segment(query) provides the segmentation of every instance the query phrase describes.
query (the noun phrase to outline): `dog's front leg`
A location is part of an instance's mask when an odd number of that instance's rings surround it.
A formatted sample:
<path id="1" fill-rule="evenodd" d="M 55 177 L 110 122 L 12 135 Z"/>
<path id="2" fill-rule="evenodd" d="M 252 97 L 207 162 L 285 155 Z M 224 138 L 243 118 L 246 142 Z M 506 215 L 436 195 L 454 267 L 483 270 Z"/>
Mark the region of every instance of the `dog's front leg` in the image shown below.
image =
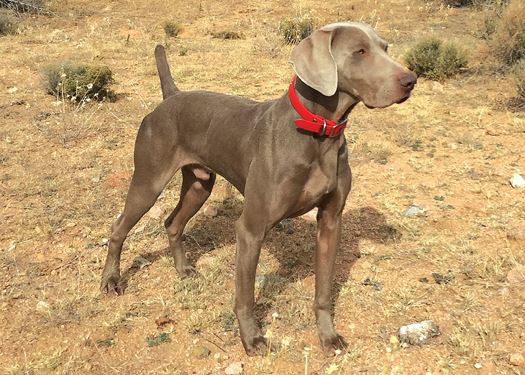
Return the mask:
<path id="1" fill-rule="evenodd" d="M 343 172 L 340 176 L 337 190 L 331 193 L 323 202 L 319 207 L 317 218 L 317 237 L 318 247 L 315 256 L 315 296 L 314 307 L 321 346 L 326 351 L 341 349 L 345 348 L 347 345 L 342 336 L 338 335 L 333 325 L 332 312 L 332 294 L 331 292 L 334 272 L 335 260 L 340 241 L 342 213 L 347 196 L 350 189 L 351 179 L 350 169 L 343 168 Z"/>
<path id="2" fill-rule="evenodd" d="M 239 324 L 241 340 L 247 354 L 251 356 L 265 353 L 267 347 L 265 338 L 262 335 L 254 315 L 254 290 L 256 270 L 260 253 L 262 242 L 265 236 L 266 232 L 263 226 L 259 222 L 255 225 L 250 225 L 249 215 L 245 210 L 236 224 L 237 249 L 236 256 L 236 278 L 235 283 L 236 287 L 235 304 L 234 310 L 238 320 Z M 251 221 L 255 224 L 256 220 Z"/>

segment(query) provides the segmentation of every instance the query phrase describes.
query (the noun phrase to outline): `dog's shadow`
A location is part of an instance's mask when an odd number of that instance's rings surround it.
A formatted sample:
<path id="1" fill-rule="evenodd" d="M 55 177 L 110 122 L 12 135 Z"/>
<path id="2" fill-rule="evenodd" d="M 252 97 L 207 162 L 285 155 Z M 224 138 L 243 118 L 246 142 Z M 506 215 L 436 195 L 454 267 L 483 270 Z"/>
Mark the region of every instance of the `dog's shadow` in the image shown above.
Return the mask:
<path id="1" fill-rule="evenodd" d="M 260 321 L 264 321 L 273 306 L 273 302 L 286 288 L 289 284 L 306 278 L 314 273 L 314 255 L 316 248 L 316 223 L 297 218 L 280 229 L 275 227 L 268 235 L 263 246 L 263 252 L 266 248 L 279 263 L 279 269 L 263 276 L 258 270 L 257 280 L 260 284 L 259 292 L 256 298 L 256 315 Z M 371 206 L 350 210 L 343 214 L 341 240 L 337 256 L 333 290 L 334 303 L 338 300 L 342 286 L 348 281 L 352 267 L 360 256 L 359 242 L 366 239 L 379 243 L 384 243 L 396 240 L 401 236 L 400 232 L 387 223 L 384 215 Z M 231 201 L 225 203 L 218 217 L 210 218 L 201 215 L 195 218 L 194 224 L 184 235 L 184 244 L 190 263 L 194 264 L 204 255 L 220 247 L 235 243 L 234 223 L 242 211 L 242 201 Z M 164 248 L 153 252 L 141 254 L 121 276 L 121 283 L 125 289 L 129 281 L 141 268 L 144 261 L 153 263 L 163 255 L 169 255 L 168 249 Z"/>

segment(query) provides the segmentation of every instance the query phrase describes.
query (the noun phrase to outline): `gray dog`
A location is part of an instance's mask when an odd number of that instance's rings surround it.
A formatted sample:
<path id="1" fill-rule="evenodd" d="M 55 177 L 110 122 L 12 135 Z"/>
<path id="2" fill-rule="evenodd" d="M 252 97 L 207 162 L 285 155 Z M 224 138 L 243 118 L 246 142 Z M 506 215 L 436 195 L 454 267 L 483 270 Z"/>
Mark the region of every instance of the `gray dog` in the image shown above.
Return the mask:
<path id="1" fill-rule="evenodd" d="M 302 41 L 293 49 L 290 60 L 297 77 L 286 94 L 278 99 L 260 103 L 245 98 L 204 91 L 180 92 L 174 84 L 163 47 L 158 45 L 155 52 L 164 100 L 156 109 L 145 117 L 138 132 L 134 153 L 135 170 L 122 214 L 113 225 L 101 285 L 103 291 L 121 293 L 120 274 L 120 257 L 123 243 L 130 230 L 153 205 L 164 188 L 178 170 L 182 171 L 183 179 L 179 202 L 165 222 L 170 247 L 178 273 L 182 276 L 191 275 L 196 271 L 188 262 L 180 240 L 186 224 L 210 196 L 218 172 L 242 193 L 245 199 L 243 211 L 235 226 L 237 242 L 235 312 L 239 323 L 241 340 L 248 356 L 266 351 L 266 342 L 254 317 L 254 282 L 262 242 L 271 228 L 285 218 L 301 215 L 317 206 L 317 250 L 315 254 L 315 298 L 314 307 L 321 346 L 327 351 L 344 348 L 346 343 L 333 326 L 331 292 L 335 258 L 340 237 L 342 212 L 351 186 L 351 172 L 348 161 L 346 140 L 343 131 L 347 116 L 360 100 L 369 108 L 379 108 L 406 101 L 417 81 L 414 74 L 391 59 L 387 53 L 387 44 L 365 23 L 343 22 L 324 26 Z"/>

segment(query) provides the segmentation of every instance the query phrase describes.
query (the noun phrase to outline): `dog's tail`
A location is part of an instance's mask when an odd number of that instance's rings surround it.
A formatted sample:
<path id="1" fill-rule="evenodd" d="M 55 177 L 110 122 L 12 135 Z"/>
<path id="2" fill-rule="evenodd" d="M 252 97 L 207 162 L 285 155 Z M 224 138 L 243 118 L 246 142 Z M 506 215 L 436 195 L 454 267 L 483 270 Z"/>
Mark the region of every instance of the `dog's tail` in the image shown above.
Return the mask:
<path id="1" fill-rule="evenodd" d="M 155 56 L 157 68 L 160 79 L 161 87 L 164 100 L 165 99 L 171 96 L 179 90 L 175 84 L 171 74 L 164 47 L 160 44 L 155 47 Z"/>

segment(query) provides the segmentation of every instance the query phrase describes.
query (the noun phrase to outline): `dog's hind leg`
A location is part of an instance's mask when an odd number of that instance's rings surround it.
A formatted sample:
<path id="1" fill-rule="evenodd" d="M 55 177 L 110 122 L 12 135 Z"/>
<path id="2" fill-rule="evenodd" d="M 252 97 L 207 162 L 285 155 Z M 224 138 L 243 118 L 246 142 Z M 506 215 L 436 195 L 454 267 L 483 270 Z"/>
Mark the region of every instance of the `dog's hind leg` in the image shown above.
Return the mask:
<path id="1" fill-rule="evenodd" d="M 112 231 L 108 246 L 108 250 L 100 287 L 103 292 L 122 294 L 124 286 L 120 284 L 120 258 L 123 244 L 129 232 L 146 212 L 153 206 L 162 191 L 178 168 L 173 159 L 167 153 L 172 149 L 165 144 L 159 143 L 153 132 L 153 121 L 147 117 L 139 130 L 135 147 L 135 169 L 127 196 L 123 212 L 112 225 Z M 157 150 L 156 154 L 150 151 Z M 162 154 L 161 150 L 167 150 Z"/>
<path id="2" fill-rule="evenodd" d="M 210 195 L 214 184 L 216 175 L 198 167 L 184 166 L 182 170 L 183 179 L 179 201 L 176 207 L 166 220 L 165 225 L 168 236 L 170 249 L 175 262 L 176 268 L 180 276 L 188 276 L 196 272 L 193 267 L 189 265 L 182 246 L 181 239 L 184 229 L 189 220 L 196 214 Z"/>

